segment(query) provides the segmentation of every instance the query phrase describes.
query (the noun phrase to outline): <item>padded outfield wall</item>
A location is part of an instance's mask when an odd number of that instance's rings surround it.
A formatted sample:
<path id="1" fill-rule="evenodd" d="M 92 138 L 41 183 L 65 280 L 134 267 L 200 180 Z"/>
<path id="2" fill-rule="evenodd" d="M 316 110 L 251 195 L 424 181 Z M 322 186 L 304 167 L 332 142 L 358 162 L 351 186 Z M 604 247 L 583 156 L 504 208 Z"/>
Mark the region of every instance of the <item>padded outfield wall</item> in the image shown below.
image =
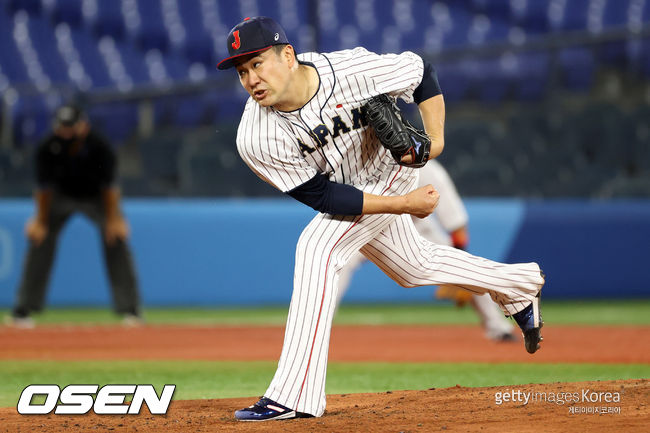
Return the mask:
<path id="1" fill-rule="evenodd" d="M 132 245 L 145 306 L 180 305 L 213 307 L 236 305 L 286 304 L 290 300 L 295 245 L 302 229 L 314 214 L 313 210 L 289 199 L 267 200 L 164 200 L 134 199 L 125 201 L 124 208 L 132 228 Z M 539 261 L 547 276 L 544 298 L 629 298 L 650 296 L 650 284 L 647 277 L 650 259 L 650 201 L 525 201 L 509 199 L 467 199 L 466 203 L 470 216 L 470 252 L 504 262 Z M 99 235 L 92 225 L 81 216 L 75 216 L 64 230 L 53 270 L 47 305 L 109 305 L 110 296 L 101 254 Z M 23 234 L 24 223 L 34 210 L 31 200 L 0 200 L 0 308 L 12 305 L 27 244 Z M 365 263 L 354 276 L 345 301 L 362 303 L 383 302 L 430 302 L 433 292 L 426 288 L 403 289 L 395 284 L 370 263 Z"/>

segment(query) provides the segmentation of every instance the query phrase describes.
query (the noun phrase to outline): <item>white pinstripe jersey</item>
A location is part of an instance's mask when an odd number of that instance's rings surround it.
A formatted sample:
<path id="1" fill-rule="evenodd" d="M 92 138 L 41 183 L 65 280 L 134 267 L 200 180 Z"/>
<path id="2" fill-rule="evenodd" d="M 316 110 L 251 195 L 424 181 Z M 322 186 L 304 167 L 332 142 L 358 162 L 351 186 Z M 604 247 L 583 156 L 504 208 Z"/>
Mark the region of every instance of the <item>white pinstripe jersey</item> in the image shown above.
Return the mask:
<path id="1" fill-rule="evenodd" d="M 381 55 L 370 52 L 363 48 L 329 53 L 305 53 L 298 56 L 299 60 L 313 65 L 318 72 L 320 81 L 316 94 L 306 105 L 296 111 L 284 112 L 268 107 L 262 107 L 251 98 L 247 101 L 237 134 L 237 146 L 242 159 L 260 178 L 283 192 L 287 192 L 311 179 L 318 173 L 327 173 L 332 181 L 354 185 L 369 192 L 376 192 L 372 185 L 382 178 L 381 173 L 389 173 L 397 167 L 389 152 L 383 148 L 373 132 L 368 129 L 364 113 L 361 108 L 370 97 L 385 93 L 401 98 L 407 103 L 413 102 L 413 92 L 420 83 L 423 75 L 423 62 L 421 57 L 411 52 Z"/>

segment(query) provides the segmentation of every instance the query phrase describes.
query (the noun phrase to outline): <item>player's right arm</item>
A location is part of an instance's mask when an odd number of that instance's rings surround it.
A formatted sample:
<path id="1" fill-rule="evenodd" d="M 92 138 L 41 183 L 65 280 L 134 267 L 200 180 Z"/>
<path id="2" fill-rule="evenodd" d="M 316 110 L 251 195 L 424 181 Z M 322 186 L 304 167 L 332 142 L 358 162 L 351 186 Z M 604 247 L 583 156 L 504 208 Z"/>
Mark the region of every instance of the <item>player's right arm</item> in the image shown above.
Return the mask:
<path id="1" fill-rule="evenodd" d="M 264 117 L 269 114 L 249 101 L 244 112 L 237 135 L 237 148 L 243 160 L 260 178 L 284 193 L 320 212 L 335 215 L 354 215 L 387 213 L 394 214 L 411 214 L 421 218 L 430 214 L 437 204 L 438 195 L 431 185 L 402 196 L 380 196 L 364 192 L 351 185 L 333 182 L 305 161 L 295 143 L 278 128 L 272 129 L 266 125 L 273 124 Z"/>
<path id="2" fill-rule="evenodd" d="M 36 165 L 37 187 L 34 192 L 34 199 L 36 211 L 35 215 L 27 221 L 25 228 L 26 236 L 37 245 L 41 244 L 46 237 L 48 232 L 48 226 L 49 216 L 53 194 L 48 185 L 51 179 L 50 166 L 47 162 L 47 156 L 45 144 L 38 147 L 35 161 Z"/>
<path id="3" fill-rule="evenodd" d="M 287 192 L 288 195 L 320 212 L 337 215 L 386 214 L 410 214 L 422 219 L 431 214 L 437 205 L 439 198 L 438 193 L 433 186 L 429 185 L 419 188 L 407 194 L 399 196 L 383 196 L 364 192 L 350 185 L 331 182 L 325 175 L 319 174 L 309 181 Z"/>
<path id="4" fill-rule="evenodd" d="M 363 192 L 363 203 L 362 214 L 379 214 L 383 213 L 398 214 L 408 214 L 413 215 L 419 218 L 425 218 L 433 212 L 438 203 L 440 197 L 438 193 L 432 185 L 426 185 L 415 190 L 407 194 L 399 196 L 380 196 Z"/>
<path id="5" fill-rule="evenodd" d="M 36 214 L 27 221 L 25 228 L 25 233 L 30 240 L 38 245 L 41 244 L 46 237 L 48 232 L 48 220 L 52 197 L 52 190 L 43 190 L 37 189 L 34 194 L 34 199 L 36 207 Z"/>

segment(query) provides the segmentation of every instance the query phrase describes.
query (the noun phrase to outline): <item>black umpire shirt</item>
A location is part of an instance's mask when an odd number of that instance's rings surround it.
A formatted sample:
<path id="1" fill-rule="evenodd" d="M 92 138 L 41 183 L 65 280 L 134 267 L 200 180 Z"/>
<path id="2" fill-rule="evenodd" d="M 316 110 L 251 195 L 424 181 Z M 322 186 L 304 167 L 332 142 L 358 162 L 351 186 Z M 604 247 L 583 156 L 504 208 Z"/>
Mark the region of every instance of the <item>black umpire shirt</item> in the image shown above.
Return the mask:
<path id="1" fill-rule="evenodd" d="M 74 140 L 64 140 L 54 135 L 49 136 L 39 145 L 36 156 L 36 176 L 39 187 L 45 189 L 52 189 L 64 195 L 79 199 L 91 199 L 99 197 L 104 189 L 112 185 L 115 179 L 116 163 L 116 157 L 110 145 L 103 139 L 91 131 L 80 146 L 75 145 Z M 74 151 L 75 146 L 79 149 Z"/>

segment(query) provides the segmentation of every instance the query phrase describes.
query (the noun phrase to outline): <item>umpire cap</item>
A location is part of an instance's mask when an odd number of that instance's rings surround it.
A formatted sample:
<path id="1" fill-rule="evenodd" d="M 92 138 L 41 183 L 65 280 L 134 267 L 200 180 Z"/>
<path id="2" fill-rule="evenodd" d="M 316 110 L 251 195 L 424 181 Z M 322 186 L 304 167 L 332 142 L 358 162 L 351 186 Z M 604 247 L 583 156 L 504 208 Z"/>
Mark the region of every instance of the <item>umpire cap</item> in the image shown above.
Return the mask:
<path id="1" fill-rule="evenodd" d="M 86 116 L 84 112 L 77 105 L 68 104 L 60 107 L 56 110 L 53 123 L 53 126 L 55 129 L 62 126 L 67 127 L 72 126 L 79 122 L 79 121 L 86 120 Z"/>
<path id="2" fill-rule="evenodd" d="M 234 61 L 239 57 L 258 52 L 263 51 L 275 45 L 288 44 L 289 42 L 283 29 L 276 21 L 271 18 L 262 16 L 247 18 L 235 26 L 230 32 L 227 38 L 227 44 L 229 57 L 221 61 L 217 66 L 218 69 L 223 70 L 228 69 L 234 66 Z"/>

